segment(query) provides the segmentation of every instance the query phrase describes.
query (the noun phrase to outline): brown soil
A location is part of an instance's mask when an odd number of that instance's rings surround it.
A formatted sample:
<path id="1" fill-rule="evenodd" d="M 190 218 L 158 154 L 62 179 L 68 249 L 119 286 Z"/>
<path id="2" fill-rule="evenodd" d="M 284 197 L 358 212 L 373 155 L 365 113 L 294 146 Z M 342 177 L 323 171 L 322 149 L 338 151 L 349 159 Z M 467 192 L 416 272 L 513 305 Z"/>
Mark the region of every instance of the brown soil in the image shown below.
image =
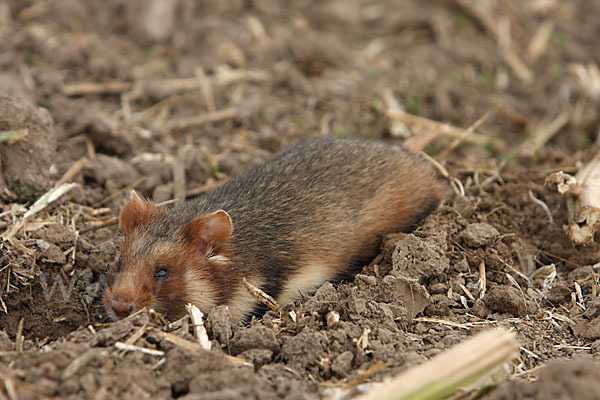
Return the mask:
<path id="1" fill-rule="evenodd" d="M 600 301 L 596 296 L 600 246 L 573 247 L 563 230 L 568 220 L 564 198 L 543 188 L 544 177 L 557 170 L 573 173 L 598 151 L 599 93 L 594 90 L 592 66 L 600 62 L 600 3 L 585 1 L 480 2 L 492 18 L 487 23 L 460 0 L 448 2 L 420 1 L 341 0 L 289 2 L 264 0 L 213 2 L 192 0 L 45 2 L 0 0 L 0 131 L 27 129 L 28 138 L 14 144 L 0 144 L 0 228 L 5 235 L 21 222 L 25 210 L 73 166 L 82 166 L 68 181 L 79 185 L 48 208 L 28 218 L 13 238 L 0 244 L 0 397 L 53 398 L 309 399 L 330 396 L 359 378 L 377 382 L 419 363 L 487 327 L 501 326 L 515 331 L 521 346 L 519 357 L 509 365 L 511 379 L 482 398 L 597 398 L 600 321 Z M 124 321 L 108 323 L 101 301 L 106 267 L 115 259 L 121 240 L 117 225 L 88 229 L 117 215 L 131 186 L 160 203 L 185 190 L 197 194 L 262 161 L 288 143 L 319 133 L 399 142 L 409 133 L 384 114 L 393 96 L 408 112 L 465 128 L 490 113 L 476 131 L 486 139 L 477 143 L 441 136 L 426 148 L 464 187 L 466 195 L 453 197 L 411 234 L 390 235 L 383 242 L 381 255 L 351 282 L 323 285 L 315 294 L 289 306 L 298 315 L 295 324 L 272 313 L 246 327 L 233 325 L 223 307 L 209 312 L 207 326 L 214 347 L 210 352 L 182 348 L 165 331 L 191 340 L 187 321 L 168 327 L 157 315 L 145 313 Z M 535 152 L 526 151 L 533 137 L 562 114 L 569 121 Z M 155 356 L 118 350 L 114 345 L 138 334 L 135 344 L 164 352 Z M 539 52 L 532 43 L 544 23 L 552 29 Z M 487 292 L 480 297 L 478 282 L 481 263 L 486 267 Z M 25 340 L 21 354 L 13 352 L 20 321 Z M 529 191 L 548 205 L 554 221 L 529 197 Z M 253 362 L 253 366 L 235 366 L 228 354 Z M 589 78 L 581 80 L 576 65 L 588 67 Z M 327 314 L 339 312 L 339 323 L 329 325 Z M 506 43 L 503 27 L 510 27 L 510 44 Z M 506 45 L 522 63 L 506 55 Z"/>

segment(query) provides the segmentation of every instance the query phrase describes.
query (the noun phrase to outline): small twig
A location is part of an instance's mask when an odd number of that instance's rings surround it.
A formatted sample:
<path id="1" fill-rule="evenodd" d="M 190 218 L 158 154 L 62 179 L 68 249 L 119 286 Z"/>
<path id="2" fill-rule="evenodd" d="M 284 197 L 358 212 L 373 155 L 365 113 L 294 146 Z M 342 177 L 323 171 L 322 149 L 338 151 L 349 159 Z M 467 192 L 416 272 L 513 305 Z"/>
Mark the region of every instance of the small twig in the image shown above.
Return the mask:
<path id="1" fill-rule="evenodd" d="M 382 96 L 385 103 L 388 111 L 392 111 L 400 113 L 406 113 L 403 105 L 398 102 L 390 88 L 387 87 L 382 90 Z M 394 137 L 406 138 L 410 133 L 404 121 L 400 121 L 390 117 L 390 125 L 389 130 L 390 134 Z"/>
<path id="2" fill-rule="evenodd" d="M 206 103 L 208 112 L 215 112 L 216 108 L 212 86 L 210 79 L 208 79 L 204 71 L 200 66 L 195 69 L 195 75 L 196 75 Z"/>
<path id="3" fill-rule="evenodd" d="M 89 225 L 78 230 L 80 234 L 92 231 L 106 227 L 118 224 L 119 222 L 119 217 L 115 217 L 108 220 L 100 222 L 96 222 Z"/>
<path id="4" fill-rule="evenodd" d="M 425 317 L 417 317 L 419 318 L 414 318 L 413 321 L 423 322 L 436 323 L 450 326 L 468 330 L 470 329 L 468 325 L 463 324 L 452 321 L 433 318 Z"/>
<path id="5" fill-rule="evenodd" d="M 545 52 L 548 47 L 549 41 L 554 29 L 555 23 L 551 20 L 546 20 L 539 26 L 528 45 L 527 50 L 526 56 L 529 61 L 532 61 L 536 59 Z"/>
<path id="6" fill-rule="evenodd" d="M 524 295 L 523 291 L 521 287 L 514 277 L 509 273 L 505 273 L 505 275 L 507 278 L 511 283 L 514 286 Z"/>
<path id="7" fill-rule="evenodd" d="M 131 90 L 133 87 L 133 83 L 127 82 L 114 81 L 112 82 L 80 82 L 65 84 L 62 89 L 63 93 L 69 96 L 104 94 L 116 94 Z"/>
<path id="8" fill-rule="evenodd" d="M 445 135 L 454 138 L 458 138 L 463 141 L 473 143 L 479 145 L 484 146 L 491 142 L 495 148 L 501 149 L 505 147 L 505 143 L 501 139 L 488 137 L 475 132 L 473 128 L 471 131 L 463 129 L 426 118 L 406 113 L 401 111 L 387 110 L 386 115 L 391 119 L 409 124 L 419 125 L 427 129 L 433 130 L 439 127 L 448 127 Z"/>
<path id="9" fill-rule="evenodd" d="M 491 110 L 489 110 L 485 113 L 477 120 L 452 141 L 448 147 L 441 153 L 440 157 L 445 158 L 457 147 L 465 140 L 466 136 L 473 133 L 477 129 L 488 119 L 491 114 Z M 488 141 L 484 145 L 490 142 Z"/>
<path id="10" fill-rule="evenodd" d="M 161 112 L 167 111 L 176 104 L 192 99 L 199 97 L 197 92 L 191 92 L 180 95 L 174 95 L 166 98 L 162 100 L 140 113 L 138 117 L 136 117 L 136 122 L 144 122 L 151 119 Z"/>
<path id="11" fill-rule="evenodd" d="M 516 52 L 510 47 L 505 44 L 510 41 L 506 37 L 507 33 L 499 28 L 498 18 L 491 13 L 479 2 L 468 0 L 455 0 L 456 3 L 477 20 L 478 20 L 482 27 L 490 33 L 494 39 L 498 42 L 500 50 L 503 54 L 505 60 L 519 79 L 526 83 L 533 81 L 533 73 L 525 63 L 520 58 Z"/>
<path id="12" fill-rule="evenodd" d="M 233 108 L 228 108 L 219 110 L 202 114 L 196 116 L 185 118 L 181 118 L 165 122 L 165 129 L 170 130 L 178 130 L 190 127 L 195 126 L 201 125 L 210 122 L 215 122 L 220 120 L 233 118 L 237 114 L 237 110 Z"/>
<path id="13" fill-rule="evenodd" d="M 70 181 L 84 168 L 88 161 L 87 155 L 78 160 L 68 169 L 54 186 L 59 186 Z"/>
<path id="14" fill-rule="evenodd" d="M 125 344 L 128 345 L 135 345 L 135 344 L 144 334 L 145 333 L 148 326 L 148 323 L 146 323 L 140 327 L 133 335 L 126 340 Z M 123 349 L 119 355 L 120 356 L 121 356 L 126 352 Z"/>
<path id="15" fill-rule="evenodd" d="M 120 350 L 129 351 L 138 351 L 143 353 L 146 354 L 157 356 L 164 356 L 165 352 L 160 350 L 151 349 L 133 345 L 129 345 L 125 343 L 121 342 L 116 342 L 115 347 Z"/>
<path id="16" fill-rule="evenodd" d="M 532 190 L 528 190 L 528 194 L 531 200 L 542 208 L 546 214 L 548 218 L 549 223 L 553 225 L 553 218 L 548 206 L 541 200 L 537 199 L 533 193 Z"/>
<path id="17" fill-rule="evenodd" d="M 432 157 L 427 154 L 421 151 L 420 155 L 433 165 L 440 173 L 443 177 L 448 179 L 449 178 L 449 174 L 446 168 L 439 162 Z"/>
<path id="18" fill-rule="evenodd" d="M 570 113 L 565 111 L 559 115 L 550 123 L 539 128 L 532 132 L 532 139 L 524 143 L 521 147 L 519 153 L 531 157 L 570 121 Z"/>
<path id="19" fill-rule="evenodd" d="M 515 268 L 509 264 L 503 259 L 500 256 L 496 255 L 496 258 L 502 262 L 504 266 L 508 268 L 516 274 L 527 281 L 529 283 L 531 283 L 531 278 L 519 271 Z"/>

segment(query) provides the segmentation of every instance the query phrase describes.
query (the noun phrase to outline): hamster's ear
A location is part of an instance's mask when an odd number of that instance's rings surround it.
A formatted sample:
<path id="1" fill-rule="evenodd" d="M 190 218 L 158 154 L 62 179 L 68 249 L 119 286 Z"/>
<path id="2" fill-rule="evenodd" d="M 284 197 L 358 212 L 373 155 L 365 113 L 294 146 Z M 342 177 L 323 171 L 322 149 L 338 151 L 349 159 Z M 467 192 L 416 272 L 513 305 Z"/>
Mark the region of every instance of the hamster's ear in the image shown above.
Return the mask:
<path id="1" fill-rule="evenodd" d="M 187 223 L 182 228 L 182 232 L 187 239 L 194 243 L 207 245 L 224 242 L 231 234 L 233 229 L 231 219 L 227 212 L 223 210 L 218 210 L 218 211 L 208 214 L 199 215 Z"/>
<path id="2" fill-rule="evenodd" d="M 120 228 L 123 234 L 126 235 L 130 234 L 136 227 L 149 224 L 151 222 L 160 215 L 155 204 L 149 201 L 142 199 L 135 191 L 131 191 L 131 199 L 123 208 L 120 214 Z"/>

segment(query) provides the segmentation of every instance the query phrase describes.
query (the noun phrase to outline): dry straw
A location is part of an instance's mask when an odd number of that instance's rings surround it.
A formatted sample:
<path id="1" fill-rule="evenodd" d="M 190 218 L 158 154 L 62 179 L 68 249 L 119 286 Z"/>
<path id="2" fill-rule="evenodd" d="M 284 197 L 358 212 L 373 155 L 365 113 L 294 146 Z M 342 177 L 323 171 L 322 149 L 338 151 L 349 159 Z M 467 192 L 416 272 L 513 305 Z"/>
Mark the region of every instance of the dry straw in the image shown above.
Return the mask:
<path id="1" fill-rule="evenodd" d="M 499 329 L 495 329 L 483 332 L 424 363 L 399 375 L 383 386 L 355 399 L 358 400 L 427 400 L 442 399 L 462 388 L 476 385 L 488 378 L 499 368 L 517 356 L 518 345 L 514 333 Z"/>

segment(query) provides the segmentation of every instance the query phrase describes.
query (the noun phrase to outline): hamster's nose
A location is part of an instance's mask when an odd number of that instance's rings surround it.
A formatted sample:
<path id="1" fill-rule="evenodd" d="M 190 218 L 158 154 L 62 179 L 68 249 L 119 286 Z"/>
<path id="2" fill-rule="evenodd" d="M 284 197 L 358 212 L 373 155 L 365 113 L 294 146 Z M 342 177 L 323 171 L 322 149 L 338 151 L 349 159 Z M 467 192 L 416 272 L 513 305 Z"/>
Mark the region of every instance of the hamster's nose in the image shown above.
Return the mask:
<path id="1" fill-rule="evenodd" d="M 128 316 L 132 313 L 134 306 L 133 302 L 129 301 L 126 301 L 122 299 L 111 300 L 111 307 L 118 317 L 123 318 Z"/>

